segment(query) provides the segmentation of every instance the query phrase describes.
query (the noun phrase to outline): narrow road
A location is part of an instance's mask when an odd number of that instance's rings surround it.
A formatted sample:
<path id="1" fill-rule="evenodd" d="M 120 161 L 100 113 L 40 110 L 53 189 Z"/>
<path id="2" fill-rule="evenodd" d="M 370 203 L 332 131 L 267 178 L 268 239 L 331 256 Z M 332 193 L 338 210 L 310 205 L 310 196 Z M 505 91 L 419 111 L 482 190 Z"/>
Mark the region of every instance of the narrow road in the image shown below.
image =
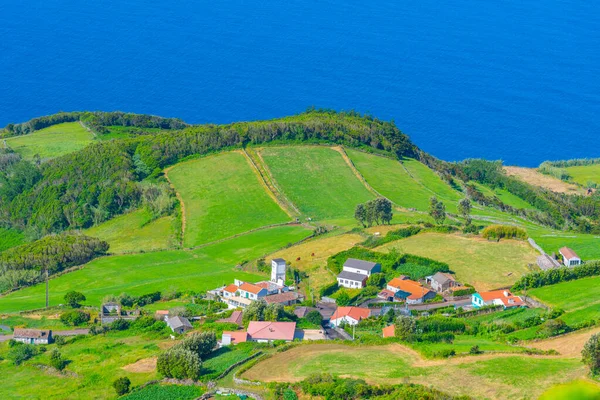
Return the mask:
<path id="1" fill-rule="evenodd" d="M 53 336 L 70 336 L 85 335 L 89 333 L 89 329 L 85 328 L 86 329 L 78 329 L 59 331 L 53 331 Z M 13 335 L 0 335 L 0 343 L 3 342 L 7 341 L 13 338 Z"/>

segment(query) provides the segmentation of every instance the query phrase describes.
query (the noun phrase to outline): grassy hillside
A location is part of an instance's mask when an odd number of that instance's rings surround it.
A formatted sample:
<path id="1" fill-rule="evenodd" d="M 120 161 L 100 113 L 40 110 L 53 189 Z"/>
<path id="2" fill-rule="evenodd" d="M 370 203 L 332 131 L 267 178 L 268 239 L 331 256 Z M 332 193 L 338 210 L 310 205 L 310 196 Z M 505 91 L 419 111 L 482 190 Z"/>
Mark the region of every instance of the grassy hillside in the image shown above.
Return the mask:
<path id="1" fill-rule="evenodd" d="M 83 231 L 86 235 L 99 238 L 109 243 L 110 246 L 109 253 L 129 253 L 133 252 L 162 250 L 176 247 L 178 245 L 176 236 L 178 228 L 176 219 L 170 215 L 153 220 L 150 212 L 144 209 L 140 209 L 115 218 L 97 226 Z"/>
<path id="2" fill-rule="evenodd" d="M 311 232 L 300 226 L 284 226 L 256 232 L 225 241 L 193 251 L 167 251 L 141 254 L 106 257 L 92 261 L 82 269 L 61 276 L 50 281 L 50 304 L 53 306 L 64 303 L 63 297 L 69 291 L 75 289 L 81 290 L 87 297 L 87 304 L 97 306 L 105 295 L 117 295 L 124 292 L 137 295 L 174 288 L 185 290 L 204 291 L 232 281 L 236 278 L 254 281 L 263 277 L 237 270 L 235 266 L 265 255 L 308 236 Z M 44 285 L 37 285 L 10 294 L 0 298 L 0 313 L 13 313 L 25 310 L 44 307 Z"/>
<path id="3" fill-rule="evenodd" d="M 505 204 L 513 207 L 519 209 L 536 209 L 532 205 L 528 203 L 524 200 L 517 196 L 516 196 L 505 189 L 498 189 L 500 188 L 493 189 L 485 185 L 480 184 L 475 182 L 474 184 L 477 189 L 483 194 L 488 197 L 497 197 Z"/>
<path id="4" fill-rule="evenodd" d="M 8 138 L 6 140 L 8 146 L 25 158 L 30 159 L 37 154 L 43 159 L 52 158 L 79 150 L 91 143 L 94 136 L 77 122 L 67 122 L 39 130 L 27 135 Z"/>
<path id="5" fill-rule="evenodd" d="M 415 160 L 407 159 L 401 165 L 398 161 L 349 149 L 347 153 L 358 170 L 363 176 L 368 184 L 384 196 L 400 206 L 407 208 L 414 208 L 421 211 L 427 211 L 429 206 L 429 199 L 435 195 L 445 202 L 448 211 L 456 212 L 456 203 L 462 196 L 439 178 L 440 177 L 424 165 Z"/>
<path id="6" fill-rule="evenodd" d="M 440 261 L 448 263 L 452 271 L 456 273 L 458 280 L 474 285 L 477 290 L 488 290 L 512 285 L 521 276 L 529 272 L 527 265 L 536 262 L 536 252 L 525 242 L 510 240 L 505 240 L 498 242 L 491 242 L 484 239 L 434 233 L 424 233 L 384 245 L 375 249 L 376 251 L 397 249 L 402 253 L 408 253 L 431 258 Z"/>
<path id="7" fill-rule="evenodd" d="M 291 219 L 269 195 L 249 163 L 240 152 L 228 152 L 179 164 L 168 171 L 169 178 L 183 199 L 185 214 L 184 246 L 191 247 L 225 238 L 267 225 L 287 222 Z"/>
<path id="8" fill-rule="evenodd" d="M 510 355 L 492 357 L 480 356 L 469 356 L 446 360 L 424 360 L 415 352 L 400 345 L 376 346 L 346 346 L 339 344 L 317 344 L 301 346 L 276 354 L 267 360 L 260 362 L 242 375 L 249 379 L 280 382 L 299 381 L 312 374 L 327 371 L 333 371 L 337 374 L 357 378 L 362 378 L 371 383 L 389 384 L 410 382 L 434 386 L 452 394 L 473 396 L 479 398 L 511 399 L 518 398 L 535 398 L 548 388 L 556 384 L 567 382 L 585 376 L 585 369 L 579 359 L 566 359 Z"/>
<path id="9" fill-rule="evenodd" d="M 600 185 L 600 164 L 593 164 L 595 165 L 575 166 L 565 168 L 566 170 L 572 178 L 573 181 L 585 186 L 589 183 L 595 183 L 596 185 Z"/>
<path id="10" fill-rule="evenodd" d="M 261 149 L 259 153 L 262 157 L 280 189 L 288 199 L 292 201 L 305 216 L 315 220 L 352 219 L 356 205 L 375 198 L 353 173 L 351 168 L 347 165 L 340 153 L 330 147 L 294 147 L 277 147 Z"/>
<path id="11" fill-rule="evenodd" d="M 0 252 L 5 250 L 19 245 L 25 243 L 24 236 L 21 232 L 11 229 L 0 228 Z"/>

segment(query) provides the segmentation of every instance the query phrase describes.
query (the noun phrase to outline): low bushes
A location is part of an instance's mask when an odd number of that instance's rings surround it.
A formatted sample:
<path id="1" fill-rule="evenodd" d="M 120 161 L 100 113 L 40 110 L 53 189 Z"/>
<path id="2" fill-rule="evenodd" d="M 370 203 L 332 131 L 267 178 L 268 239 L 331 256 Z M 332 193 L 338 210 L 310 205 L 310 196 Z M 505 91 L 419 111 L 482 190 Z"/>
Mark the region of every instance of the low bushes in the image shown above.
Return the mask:
<path id="1" fill-rule="evenodd" d="M 515 226 L 505 225 L 490 225 L 483 230 L 482 235 L 485 238 L 489 240 L 499 240 L 505 238 L 527 240 L 527 235 L 526 231 L 520 228 Z"/>
<path id="2" fill-rule="evenodd" d="M 369 248 L 374 248 L 382 245 L 392 241 L 398 240 L 412 236 L 418 234 L 422 229 L 418 226 L 408 226 L 410 227 L 400 228 L 400 229 L 388 232 L 384 237 L 378 236 L 371 236 L 366 240 L 359 245 Z"/>
<path id="3" fill-rule="evenodd" d="M 84 311 L 80 310 L 71 310 L 61 314 L 60 319 L 65 325 L 72 326 L 78 326 L 82 325 L 86 323 L 90 320 L 90 314 Z"/>
<path id="4" fill-rule="evenodd" d="M 512 290 L 516 291 L 519 290 L 535 288 L 587 277 L 596 276 L 600 275 L 600 262 L 591 262 L 572 268 L 565 267 L 536 272 L 523 276 L 513 285 Z"/>

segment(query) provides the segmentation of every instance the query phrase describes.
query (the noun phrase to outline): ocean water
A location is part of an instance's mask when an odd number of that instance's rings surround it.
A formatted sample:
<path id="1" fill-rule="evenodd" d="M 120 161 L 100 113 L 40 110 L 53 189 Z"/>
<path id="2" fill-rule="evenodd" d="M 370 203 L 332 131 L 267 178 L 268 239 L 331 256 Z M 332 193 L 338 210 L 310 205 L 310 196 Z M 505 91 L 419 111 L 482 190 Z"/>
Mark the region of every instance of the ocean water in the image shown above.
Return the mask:
<path id="1" fill-rule="evenodd" d="M 600 156 L 600 6 L 592 0 L 500 0 L 496 1 L 454 0 L 404 0 L 393 2 L 346 0 L 303 1 L 243 0 L 157 2 L 136 0 L 120 1 L 29 0 L 0 2 L 0 126 L 63 110 L 118 110 L 178 117 L 192 123 L 266 119 L 300 112 L 311 106 L 366 112 L 383 119 L 392 119 L 417 145 L 441 158 L 453 161 L 475 156 L 503 160 L 509 164 L 534 166 L 547 159 Z"/>

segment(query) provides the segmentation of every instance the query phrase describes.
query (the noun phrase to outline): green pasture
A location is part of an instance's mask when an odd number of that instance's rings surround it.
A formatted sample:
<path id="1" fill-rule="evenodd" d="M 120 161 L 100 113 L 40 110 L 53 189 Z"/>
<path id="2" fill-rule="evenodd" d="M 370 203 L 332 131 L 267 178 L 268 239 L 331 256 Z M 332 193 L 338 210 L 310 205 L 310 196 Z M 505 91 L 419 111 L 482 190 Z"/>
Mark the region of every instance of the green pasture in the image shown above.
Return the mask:
<path id="1" fill-rule="evenodd" d="M 69 122 L 51 126 L 32 133 L 27 135 L 17 136 L 6 139 L 8 146 L 16 152 L 20 154 L 27 159 L 31 159 L 37 154 L 43 159 L 47 159 L 56 157 L 79 150 L 83 148 L 93 141 L 94 138 L 92 134 L 81 126 L 78 122 Z"/>
<path id="2" fill-rule="evenodd" d="M 528 234 L 549 254 L 555 253 L 558 254 L 558 250 L 565 246 L 572 248 L 584 261 L 595 260 L 600 260 L 600 235 L 584 234 L 572 232 L 567 232 L 553 231 L 545 227 L 532 226 L 534 227 L 527 227 Z"/>
<path id="3" fill-rule="evenodd" d="M 84 233 L 89 236 L 96 237 L 108 242 L 110 246 L 109 252 L 114 254 L 147 251 L 154 251 L 178 247 L 176 236 L 177 228 L 177 220 L 171 216 L 166 216 L 153 220 L 150 212 L 144 209 L 140 209 L 130 213 L 117 217 L 92 228 L 85 230 Z"/>
<path id="4" fill-rule="evenodd" d="M 353 173 L 351 168 L 347 165 L 340 153 L 328 147 L 317 147 L 290 146 L 292 147 L 267 147 L 260 150 L 260 154 L 265 162 L 278 187 L 289 200 L 307 217 L 318 220 L 353 219 L 355 208 L 357 204 L 366 202 L 374 197 Z"/>
<path id="5" fill-rule="evenodd" d="M 308 236 L 311 232 L 300 226 L 284 226 L 259 231 L 237 237 L 232 239 L 191 251 L 178 250 L 104 257 L 91 262 L 82 269 L 65 274 L 50 281 L 50 305 L 55 306 L 64 302 L 63 297 L 68 291 L 75 290 L 83 292 L 87 298 L 85 304 L 97 306 L 106 295 L 118 295 L 125 292 L 134 295 L 140 295 L 156 291 L 164 291 L 174 288 L 181 290 L 203 291 L 232 282 L 236 278 L 253 282 L 264 278 L 258 275 L 247 273 L 234 267 L 245 262 L 256 259 Z M 15 313 L 20 311 L 41 308 L 45 305 L 44 285 L 36 285 L 10 294 L 0 298 L 0 313 Z"/>
<path id="6" fill-rule="evenodd" d="M 198 398 L 202 395 L 203 391 L 201 387 L 197 386 L 170 385 L 154 384 L 156 385 L 151 385 L 127 395 L 122 399 L 127 400 L 193 400 Z"/>
<path id="7" fill-rule="evenodd" d="M 169 178 L 183 199 L 185 214 L 185 224 L 184 243 L 185 247 L 192 247 L 246 232 L 263 226 L 288 222 L 290 218 L 269 195 L 245 157 L 239 152 L 228 152 L 181 163 L 172 168 L 168 173 Z"/>
<path id="8" fill-rule="evenodd" d="M 600 186 L 600 164 L 592 164 L 594 165 L 577 166 L 569 167 L 565 168 L 566 170 L 572 178 L 573 181 L 587 187 L 589 183 L 593 183 Z"/>
<path id="9" fill-rule="evenodd" d="M 543 393 L 539 400 L 596 400 L 600 399 L 600 386 L 597 382 L 593 382 L 588 380 L 578 380 L 568 383 L 555 386 Z"/>

